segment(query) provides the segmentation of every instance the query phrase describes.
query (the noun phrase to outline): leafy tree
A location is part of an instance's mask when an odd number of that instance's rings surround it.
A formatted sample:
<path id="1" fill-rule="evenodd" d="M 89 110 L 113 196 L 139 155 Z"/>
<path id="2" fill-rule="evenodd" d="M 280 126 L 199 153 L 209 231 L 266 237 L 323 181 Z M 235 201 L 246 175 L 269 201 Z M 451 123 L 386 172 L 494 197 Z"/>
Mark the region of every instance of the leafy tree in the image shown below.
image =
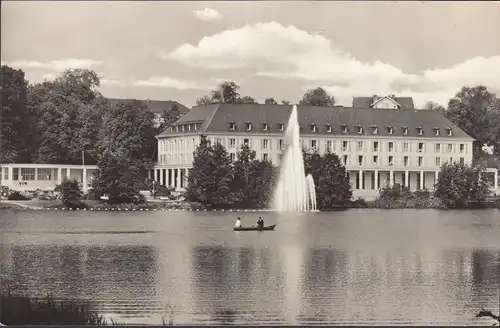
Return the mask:
<path id="1" fill-rule="evenodd" d="M 61 196 L 61 200 L 64 205 L 69 208 L 73 208 L 77 207 L 79 208 L 83 207 L 83 203 L 80 201 L 83 197 L 83 193 L 79 182 L 75 179 L 67 179 L 65 178 L 60 185 L 56 187 L 56 191 L 59 191 Z"/>
<path id="2" fill-rule="evenodd" d="M 457 125 L 476 140 L 474 143 L 474 150 L 476 157 L 481 157 L 482 154 L 481 147 L 486 143 L 494 146 L 496 154 L 500 154 L 500 99 L 493 93 L 489 92 L 485 86 L 480 85 L 473 87 L 464 87 L 449 101 L 447 110 L 445 114 L 447 118 Z"/>
<path id="3" fill-rule="evenodd" d="M 212 91 L 212 102 L 219 103 L 234 103 L 240 99 L 240 94 L 236 91 L 241 87 L 233 81 L 226 81 L 221 83 L 218 88 Z"/>
<path id="4" fill-rule="evenodd" d="M 456 208 L 465 207 L 471 204 L 483 202 L 490 192 L 487 182 L 484 176 L 479 177 L 480 173 L 479 169 L 463 164 L 456 163 L 454 164 L 446 164 L 441 167 L 438 181 L 435 187 L 434 195 L 441 200 L 444 205 L 449 208 Z"/>
<path id="5" fill-rule="evenodd" d="M 161 114 L 162 121 L 158 129 L 158 133 L 162 132 L 169 126 L 180 118 L 180 113 L 178 105 L 174 103 L 169 110 L 167 110 L 163 111 L 162 116 Z"/>
<path id="6" fill-rule="evenodd" d="M 196 106 L 207 105 L 208 105 L 212 104 L 212 100 L 209 96 L 205 95 L 206 96 L 198 97 L 196 100 Z"/>
<path id="7" fill-rule="evenodd" d="M 339 157 L 335 154 L 328 151 L 321 155 L 317 152 L 304 152 L 304 160 L 306 174 L 310 174 L 313 176 L 315 183 L 317 207 L 322 210 L 326 210 L 331 209 L 350 200 L 352 196 L 351 186 L 347 177 L 345 168 L 341 163 Z"/>
<path id="8" fill-rule="evenodd" d="M 186 193 L 187 199 L 193 201 L 217 208 L 223 208 L 234 204 L 235 200 L 230 188 L 231 181 L 233 177 L 233 169 L 228 155 L 224 147 L 218 143 L 212 146 L 210 142 L 206 137 L 202 135 L 201 140 L 194 153 L 193 165 L 188 178 L 188 185 Z"/>
<path id="9" fill-rule="evenodd" d="M 291 105 L 291 102 L 286 100 L 283 100 L 281 101 L 282 105 Z"/>
<path id="10" fill-rule="evenodd" d="M 116 152 L 106 151 L 101 157 L 98 162 L 95 177 L 92 181 L 92 187 L 99 196 L 107 195 L 109 199 L 108 203 L 114 204 L 129 203 L 142 201 L 140 194 L 140 188 L 143 180 L 140 175 L 144 165 L 137 160 L 131 159 L 128 154 L 120 149 Z"/>
<path id="11" fill-rule="evenodd" d="M 237 104 L 257 104 L 256 100 L 253 98 L 249 96 L 244 96 L 244 97 L 236 99 L 235 99 L 234 103 Z"/>
<path id="12" fill-rule="evenodd" d="M 265 104 L 270 105 L 276 105 L 278 104 L 276 100 L 272 97 L 268 98 L 265 99 Z"/>
<path id="13" fill-rule="evenodd" d="M 303 96 L 302 100 L 299 103 L 303 105 L 318 106 L 326 106 L 333 107 L 335 104 L 335 99 L 332 95 L 331 97 L 323 88 L 319 87 L 317 88 L 308 90 Z"/>
<path id="14" fill-rule="evenodd" d="M 437 111 L 443 114 L 446 110 L 443 106 L 435 102 L 429 101 L 424 105 L 424 109 L 428 110 L 432 110 Z"/>
<path id="15" fill-rule="evenodd" d="M 27 96 L 28 82 L 23 71 L 14 69 L 8 66 L 1 65 L 1 85 L 0 128 L 0 162 L 30 162 L 30 145 L 31 141 L 30 136 L 35 122 L 29 110 L 28 105 Z"/>

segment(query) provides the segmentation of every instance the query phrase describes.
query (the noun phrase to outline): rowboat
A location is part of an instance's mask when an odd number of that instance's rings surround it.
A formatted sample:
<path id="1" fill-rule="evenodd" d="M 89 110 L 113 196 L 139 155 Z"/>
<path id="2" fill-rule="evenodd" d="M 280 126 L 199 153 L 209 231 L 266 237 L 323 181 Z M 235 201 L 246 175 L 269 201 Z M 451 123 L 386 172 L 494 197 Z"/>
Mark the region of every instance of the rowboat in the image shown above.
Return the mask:
<path id="1" fill-rule="evenodd" d="M 259 227 L 255 226 L 249 227 L 233 227 L 233 230 L 236 231 L 272 231 L 277 226 L 275 225 L 271 225 L 269 226 Z"/>

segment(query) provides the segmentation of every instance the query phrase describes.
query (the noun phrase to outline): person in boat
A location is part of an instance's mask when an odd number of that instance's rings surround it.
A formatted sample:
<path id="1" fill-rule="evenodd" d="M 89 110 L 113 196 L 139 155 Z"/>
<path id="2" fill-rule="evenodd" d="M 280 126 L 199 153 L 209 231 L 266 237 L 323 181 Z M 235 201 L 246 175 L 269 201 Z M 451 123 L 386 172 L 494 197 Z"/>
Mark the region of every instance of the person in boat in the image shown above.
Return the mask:
<path id="1" fill-rule="evenodd" d="M 235 223 L 235 227 L 237 228 L 241 227 L 241 221 L 240 217 L 238 217 Z"/>
<path id="2" fill-rule="evenodd" d="M 264 221 L 260 216 L 257 222 L 257 226 L 260 228 L 263 228 L 264 226 Z"/>

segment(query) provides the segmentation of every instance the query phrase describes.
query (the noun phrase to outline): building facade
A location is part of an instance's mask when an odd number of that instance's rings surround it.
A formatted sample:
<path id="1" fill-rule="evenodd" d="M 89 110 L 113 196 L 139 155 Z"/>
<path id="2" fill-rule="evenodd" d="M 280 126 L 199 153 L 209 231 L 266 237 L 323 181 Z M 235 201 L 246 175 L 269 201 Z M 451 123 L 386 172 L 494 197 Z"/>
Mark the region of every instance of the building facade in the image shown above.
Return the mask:
<path id="1" fill-rule="evenodd" d="M 328 150 L 337 154 L 346 168 L 353 190 L 353 197 L 372 199 L 378 195 L 380 188 L 397 184 L 416 190 L 432 190 L 438 178 L 438 173 L 442 164 L 458 162 L 472 165 L 472 138 L 436 111 L 420 110 L 399 106 L 391 96 L 374 100 L 375 106 L 362 108 L 298 106 L 301 143 L 306 149 L 315 149 L 322 153 Z M 200 140 L 200 134 L 204 134 L 213 143 L 220 143 L 226 148 L 232 160 L 236 160 L 238 151 L 243 144 L 247 144 L 255 151 L 258 158 L 280 165 L 284 146 L 284 133 L 292 107 L 287 105 L 234 104 L 217 104 L 196 107 L 158 136 L 158 162 L 150 176 L 163 185 L 172 186 L 181 191 L 185 189 L 188 175 L 193 159 L 193 153 Z"/>
<path id="2" fill-rule="evenodd" d="M 65 177 L 69 179 L 75 179 L 82 183 L 82 189 L 85 193 L 89 189 L 94 172 L 98 169 L 95 165 L 72 165 L 50 164 L 18 164 L 10 163 L 10 164 L 0 164 L 1 172 L 0 186 L 7 187 L 13 190 L 22 191 L 34 191 L 38 189 L 46 191 L 55 189 L 56 185 L 60 184 Z"/>

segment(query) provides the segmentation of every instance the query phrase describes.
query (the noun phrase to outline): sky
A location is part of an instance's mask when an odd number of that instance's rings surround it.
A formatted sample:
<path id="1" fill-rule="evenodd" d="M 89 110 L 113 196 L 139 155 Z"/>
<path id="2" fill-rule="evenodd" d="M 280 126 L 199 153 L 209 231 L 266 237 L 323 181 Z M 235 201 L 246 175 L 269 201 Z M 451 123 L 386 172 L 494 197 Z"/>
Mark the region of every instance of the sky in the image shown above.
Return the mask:
<path id="1" fill-rule="evenodd" d="M 351 106 L 353 96 L 389 95 L 412 96 L 419 108 L 428 100 L 445 105 L 463 86 L 486 85 L 490 91 L 500 93 L 500 2 L 403 2 L 251 1 L 235 2 L 181 1 L 79 2 L 5 1 L 1 9 L 1 62 L 24 71 L 28 80 L 35 83 L 52 78 L 68 68 L 91 68 L 101 76 L 101 91 L 106 97 L 163 100 L 175 100 L 189 107 L 194 106 L 196 98 L 209 93 L 221 81 L 232 80 L 241 86 L 240 95 L 253 97 L 260 102 L 269 97 L 297 103 L 307 89 L 321 86 L 336 98 L 337 104 Z"/>

